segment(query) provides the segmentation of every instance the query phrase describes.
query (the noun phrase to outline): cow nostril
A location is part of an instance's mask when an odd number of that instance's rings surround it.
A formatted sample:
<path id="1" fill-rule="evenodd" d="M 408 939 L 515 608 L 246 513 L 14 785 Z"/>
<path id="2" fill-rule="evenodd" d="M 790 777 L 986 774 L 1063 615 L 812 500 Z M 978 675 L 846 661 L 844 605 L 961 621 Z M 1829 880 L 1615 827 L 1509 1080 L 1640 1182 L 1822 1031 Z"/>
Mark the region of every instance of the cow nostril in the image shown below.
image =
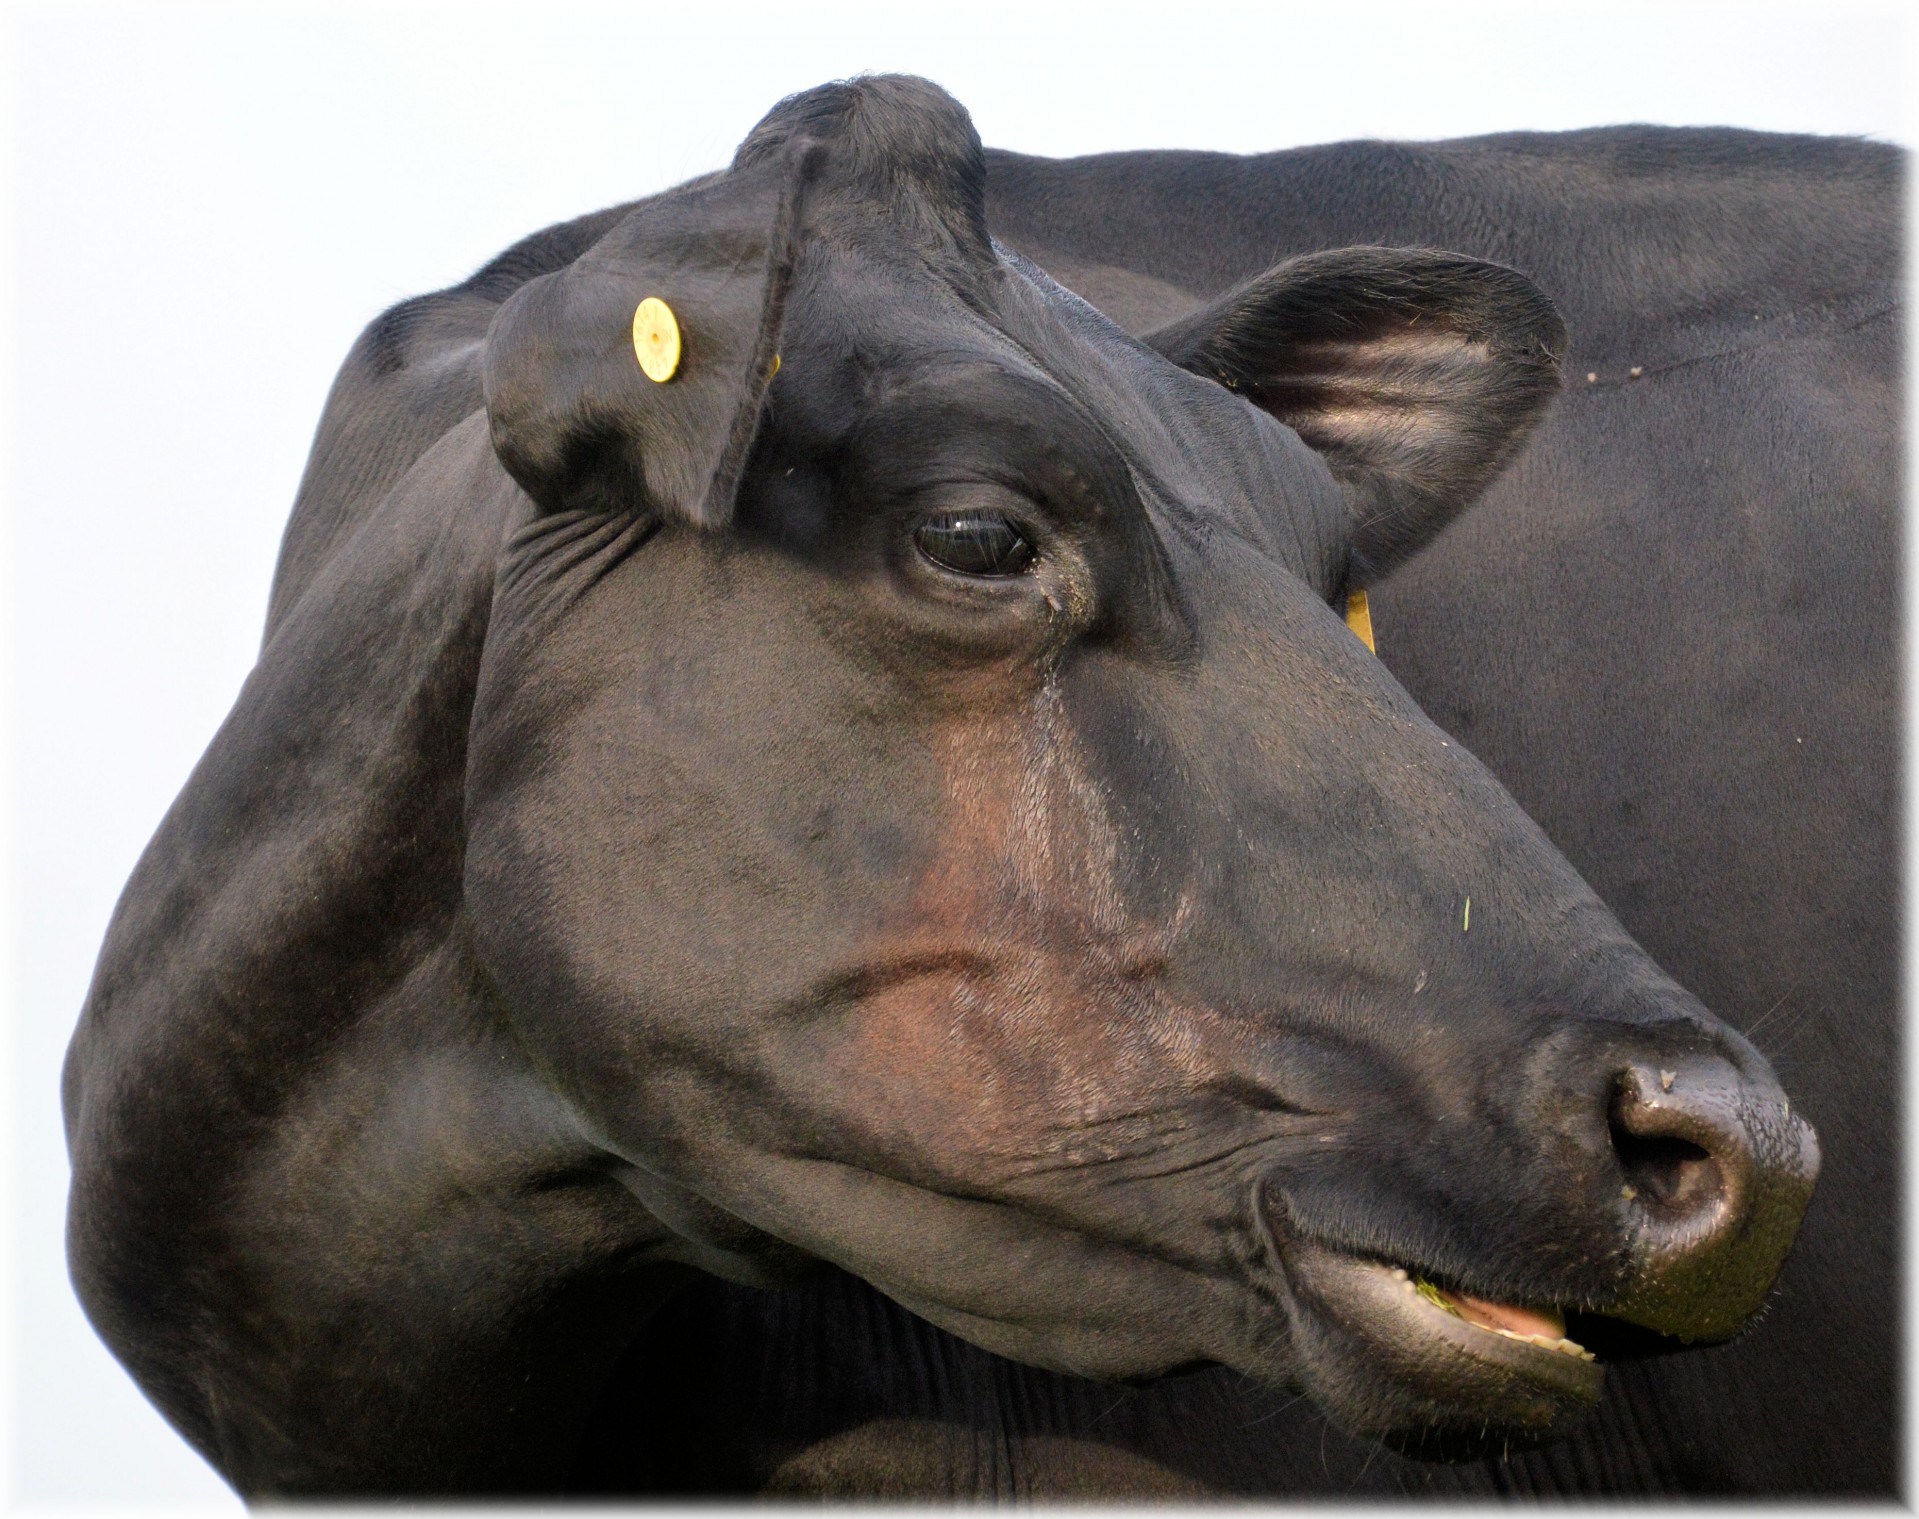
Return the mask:
<path id="1" fill-rule="evenodd" d="M 1755 1312 L 1776 1272 L 1809 1197 L 1818 1164 L 1817 1142 L 1774 1083 L 1713 1054 L 1675 1051 L 1664 1059 L 1616 1067 L 1605 1117 L 1615 1190 L 1608 1211 L 1631 1241 L 1631 1286 L 1606 1313 L 1681 1339 L 1726 1339 Z"/>
<path id="2" fill-rule="evenodd" d="M 1742 1162 L 1749 1147 L 1719 1092 L 1698 1081 L 1662 1072 L 1656 1085 L 1644 1072 L 1628 1072 L 1618 1081 L 1608 1115 L 1609 1138 L 1624 1181 L 1623 1194 L 1662 1235 L 1690 1238 L 1726 1221 L 1742 1189 Z"/>
<path id="3" fill-rule="evenodd" d="M 1695 1213 L 1716 1204 L 1724 1196 L 1724 1178 L 1717 1160 L 1701 1146 L 1678 1136 L 1633 1134 L 1616 1121 L 1611 1126 L 1612 1145 L 1633 1195 L 1655 1208 L 1675 1213 Z"/>

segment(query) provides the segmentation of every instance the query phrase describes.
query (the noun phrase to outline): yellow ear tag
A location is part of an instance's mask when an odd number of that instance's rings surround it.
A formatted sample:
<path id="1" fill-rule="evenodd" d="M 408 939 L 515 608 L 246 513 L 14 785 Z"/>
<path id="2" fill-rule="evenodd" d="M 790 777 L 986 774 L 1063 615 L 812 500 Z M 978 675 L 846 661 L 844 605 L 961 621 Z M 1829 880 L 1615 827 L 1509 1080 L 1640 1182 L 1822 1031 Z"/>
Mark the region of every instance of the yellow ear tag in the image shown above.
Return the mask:
<path id="1" fill-rule="evenodd" d="M 670 306 L 661 298 L 650 296 L 639 302 L 634 314 L 632 328 L 633 344 L 640 367 L 647 377 L 658 384 L 670 380 L 678 369 L 682 353 L 682 344 L 679 324 Z"/>
<path id="2" fill-rule="evenodd" d="M 1346 613 L 1346 621 L 1348 626 L 1370 651 L 1376 654 L 1374 635 L 1366 590 L 1360 589 L 1349 592 Z"/>
<path id="3" fill-rule="evenodd" d="M 773 358 L 772 364 L 768 374 L 769 381 L 772 377 L 777 375 L 781 367 L 781 357 L 777 352 Z"/>

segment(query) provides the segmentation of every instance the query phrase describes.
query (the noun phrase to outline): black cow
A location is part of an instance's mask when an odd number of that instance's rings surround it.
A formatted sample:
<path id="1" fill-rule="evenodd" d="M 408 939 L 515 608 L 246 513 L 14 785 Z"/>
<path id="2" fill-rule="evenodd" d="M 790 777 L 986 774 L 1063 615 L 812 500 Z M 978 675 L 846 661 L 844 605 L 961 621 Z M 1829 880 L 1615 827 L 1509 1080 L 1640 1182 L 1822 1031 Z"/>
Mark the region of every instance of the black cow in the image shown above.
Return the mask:
<path id="1" fill-rule="evenodd" d="M 688 1343 L 736 1353 L 725 1326 L 818 1301 L 914 1344 L 957 1347 L 1070 1412 L 1012 1457 L 1043 1485 L 1147 1491 L 1172 1474 L 1235 1483 L 1204 1440 L 1170 1462 L 1104 1429 L 1087 1384 L 1218 1364 L 1273 1388 L 1300 1384 L 1345 1428 L 1424 1454 L 1466 1456 L 1560 1435 L 1600 1397 L 1600 1370 L 1568 1335 L 1723 1340 L 1757 1309 L 1805 1207 L 1819 1152 L 1759 1054 L 1650 962 L 1485 769 L 1432 726 L 1340 620 L 1339 608 L 1442 530 L 1508 461 L 1557 388 L 1566 336 L 1548 301 L 1511 269 L 1454 254 L 1364 246 L 1288 260 L 1136 343 L 987 233 L 986 162 L 963 111 L 920 81 L 868 79 L 784 102 L 719 176 L 536 236 L 454 290 L 395 308 L 362 338 L 334 391 L 287 536 L 260 666 L 127 888 L 68 1065 L 74 1276 L 96 1324 L 171 1419 L 248 1494 L 579 1490 L 631 1483 L 938 1489 L 946 1454 L 985 1427 L 940 1389 L 884 1396 L 918 1356 L 808 1359 L 770 1389 L 730 1375 L 715 1400 L 687 1372 Z M 678 313 L 679 366 L 642 372 L 635 307 L 650 295 Z M 691 1460 L 659 1436 L 720 1413 Z"/>
<path id="2" fill-rule="evenodd" d="M 1215 1372 L 1121 1392 L 1010 1366 L 914 1322 L 848 1277 L 773 1296 L 702 1285 L 653 1324 L 596 1439 L 603 1482 L 852 1491 L 890 1476 L 900 1491 L 1881 1494 L 1897 1491 L 1902 1315 L 1897 1287 L 1899 1002 L 1900 246 L 1904 153 L 1866 142 L 1645 127 L 1425 144 L 1357 143 L 1263 155 L 1130 153 L 1059 162 L 989 151 L 988 213 L 995 232 L 1138 333 L 1181 319 L 1281 257 L 1360 243 L 1450 247 L 1522 267 L 1550 293 L 1571 327 L 1570 386 L 1517 462 L 1458 525 L 1372 594 L 1381 655 L 1427 710 L 1471 745 L 1663 963 L 1721 1014 L 1770 1043 L 1822 1138 L 1823 1180 L 1769 1317 L 1733 1344 L 1657 1360 L 1594 1326 L 1613 1363 L 1602 1409 L 1561 1443 L 1488 1465 L 1415 1466 L 1325 1431 L 1312 1411 Z"/>

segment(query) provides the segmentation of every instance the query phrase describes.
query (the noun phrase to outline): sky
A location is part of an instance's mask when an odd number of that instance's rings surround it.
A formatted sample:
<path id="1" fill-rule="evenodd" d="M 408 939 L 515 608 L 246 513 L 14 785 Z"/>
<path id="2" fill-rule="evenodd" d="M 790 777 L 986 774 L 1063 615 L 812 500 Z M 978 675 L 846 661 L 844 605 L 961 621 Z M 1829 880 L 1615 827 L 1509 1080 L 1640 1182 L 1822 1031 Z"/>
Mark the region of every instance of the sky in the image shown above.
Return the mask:
<path id="1" fill-rule="evenodd" d="M 1914 32 L 1899 5 L 1471 4 L 889 5 L 428 4 L 391 0 L 378 5 L 11 5 L 4 11 L 6 240 L 0 246 L 0 441 L 6 509 L 0 520 L 7 855 L 0 1074 L 6 1151 L 0 1171 L 0 1492 L 22 1510 L 238 1509 L 237 1500 L 149 1406 L 87 1327 L 66 1283 L 60 1243 L 66 1179 L 57 1072 L 115 897 L 148 838 L 230 705 L 256 653 L 277 541 L 333 371 L 359 328 L 391 301 L 456 281 L 528 230 L 719 167 L 760 114 L 790 91 L 862 71 L 901 70 L 934 77 L 970 108 L 986 143 L 1045 155 L 1173 146 L 1250 152 L 1357 137 L 1430 138 L 1635 121 L 1857 134 L 1911 144 Z"/>

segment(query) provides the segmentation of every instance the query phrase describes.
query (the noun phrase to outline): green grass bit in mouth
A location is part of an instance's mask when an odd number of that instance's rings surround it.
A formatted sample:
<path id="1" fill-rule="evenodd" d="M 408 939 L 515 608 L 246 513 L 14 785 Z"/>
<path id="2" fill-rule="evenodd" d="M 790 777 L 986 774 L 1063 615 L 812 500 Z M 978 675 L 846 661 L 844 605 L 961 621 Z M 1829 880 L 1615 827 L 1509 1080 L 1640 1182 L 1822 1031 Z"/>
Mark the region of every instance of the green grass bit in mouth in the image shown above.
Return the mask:
<path id="1" fill-rule="evenodd" d="M 1414 1275 L 1411 1279 L 1416 1291 L 1428 1301 L 1455 1317 L 1464 1318 L 1457 1305 L 1445 1296 L 1439 1288 L 1422 1277 Z"/>

